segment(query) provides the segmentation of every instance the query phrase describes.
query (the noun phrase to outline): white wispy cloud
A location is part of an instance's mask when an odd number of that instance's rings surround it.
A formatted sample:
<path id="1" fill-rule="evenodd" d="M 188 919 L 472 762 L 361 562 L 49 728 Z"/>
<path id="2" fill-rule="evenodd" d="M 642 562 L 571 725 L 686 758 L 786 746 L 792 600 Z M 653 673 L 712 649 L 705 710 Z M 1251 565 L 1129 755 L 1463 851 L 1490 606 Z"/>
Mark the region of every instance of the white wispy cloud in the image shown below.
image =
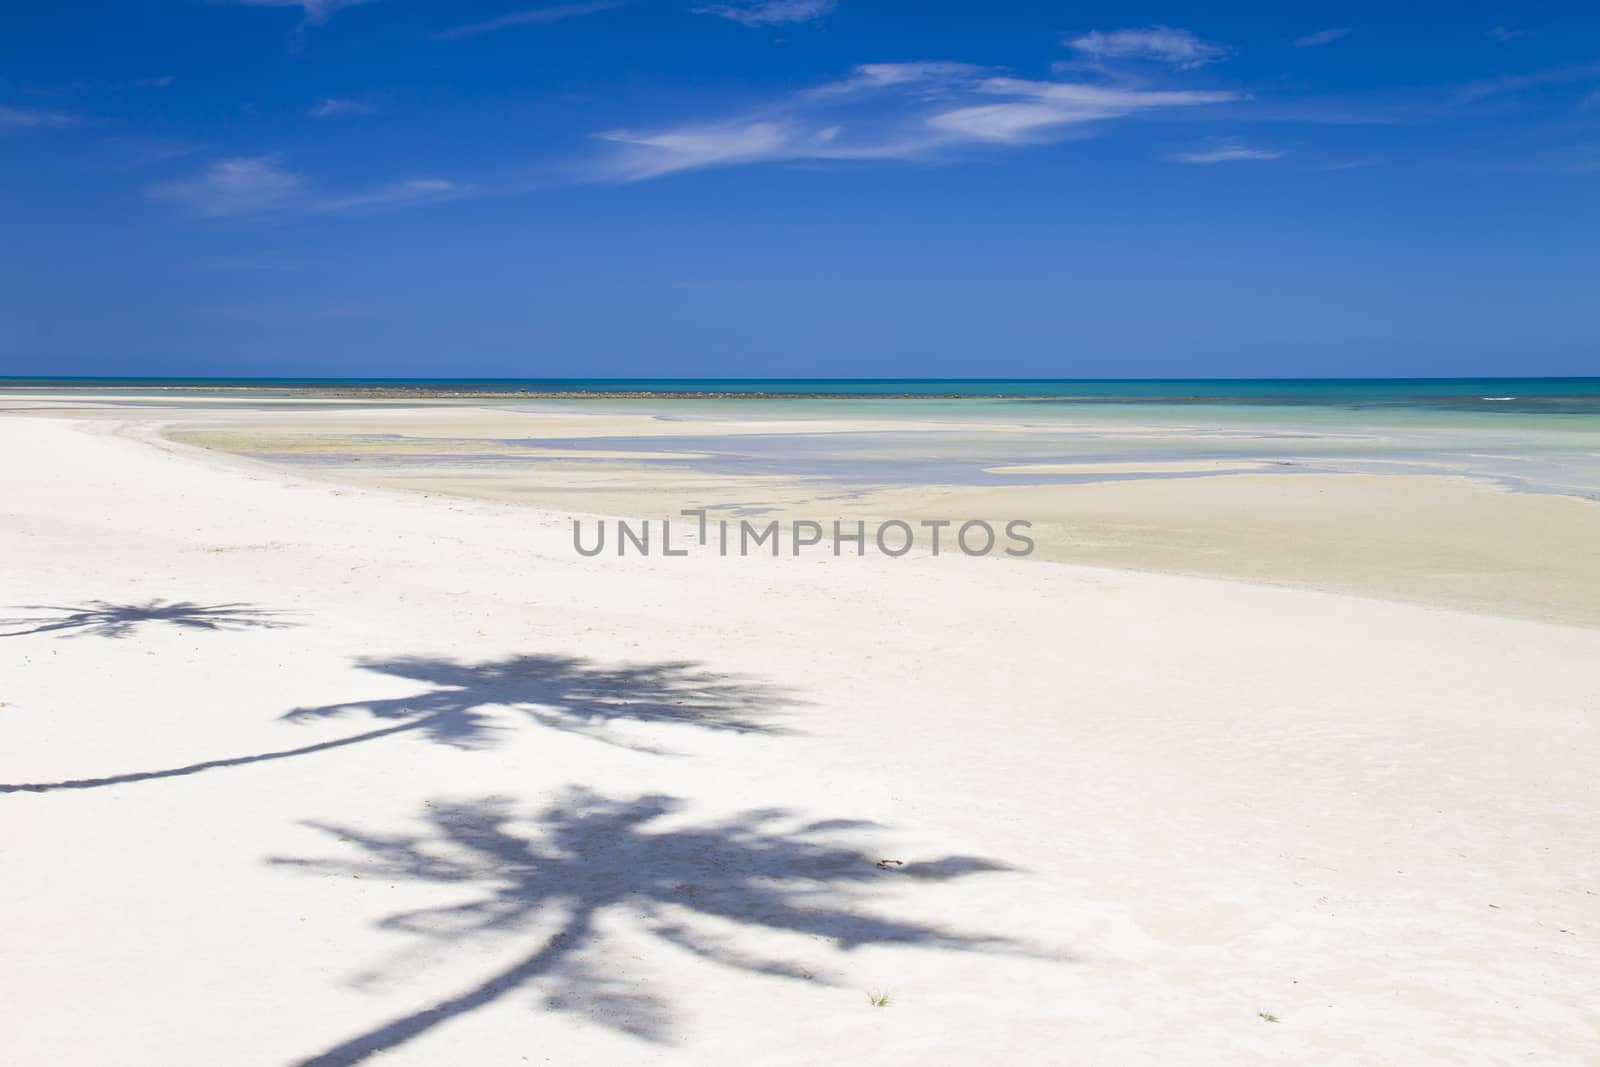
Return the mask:
<path id="1" fill-rule="evenodd" d="M 211 217 L 257 214 L 280 207 L 299 196 L 307 186 L 303 175 L 285 169 L 280 155 L 265 155 L 254 157 L 238 157 L 215 161 L 190 177 L 159 183 L 149 189 L 151 198 L 167 202 L 198 216 Z"/>
<path id="2" fill-rule="evenodd" d="M 339 211 L 360 208 L 390 206 L 423 201 L 440 200 L 460 193 L 461 189 L 453 182 L 440 179 L 407 179 L 385 184 L 363 192 L 319 200 L 312 208 L 318 211 Z"/>
<path id="3" fill-rule="evenodd" d="M 1173 154 L 1167 157 L 1171 161 L 1189 164 L 1213 164 L 1233 161 L 1272 160 L 1283 158 L 1287 153 L 1281 150 L 1258 148 L 1232 143 L 1228 143 L 1204 149 Z"/>
<path id="4" fill-rule="evenodd" d="M 812 95 L 825 96 L 914 84 L 933 85 L 964 79 L 972 79 L 985 74 L 986 69 L 974 64 L 946 61 L 922 61 L 916 62 L 882 63 L 863 64 L 856 67 L 849 78 L 825 84 L 809 91 Z"/>
<path id="5" fill-rule="evenodd" d="M 1496 26 L 1488 30 L 1486 35 L 1496 40 L 1504 42 L 1534 36 L 1533 31 L 1509 28 L 1505 26 Z"/>
<path id="6" fill-rule="evenodd" d="M 100 142 L 105 151 L 94 165 L 101 172 L 113 174 L 135 172 L 164 164 L 200 152 L 200 147 L 190 142 L 166 139 L 112 134 Z"/>
<path id="7" fill-rule="evenodd" d="M 1473 101 L 1500 94 L 1517 92 L 1527 89 L 1551 85 L 1579 84 L 1600 79 L 1600 62 L 1587 63 L 1540 70 L 1525 74 L 1507 75 L 1467 84 L 1457 90 L 1457 99 L 1461 101 Z"/>
<path id="8" fill-rule="evenodd" d="M 139 79 L 134 82 L 134 86 L 149 88 L 163 88 L 172 86 L 177 81 L 174 75 L 164 75 Z"/>
<path id="9" fill-rule="evenodd" d="M 1175 90 L 1159 91 L 1055 81 L 1035 81 L 997 75 L 987 69 L 964 63 L 923 62 L 863 65 L 847 78 L 797 93 L 760 114 L 651 131 L 613 130 L 596 135 L 616 148 L 600 167 L 600 177 L 629 182 L 706 167 L 800 160 L 921 160 L 971 146 L 1005 147 L 1044 142 L 1069 135 L 1069 130 L 1149 111 L 1221 103 L 1239 98 L 1232 92 Z"/>
<path id="10" fill-rule="evenodd" d="M 297 8 L 302 10 L 304 25 L 319 25 L 324 23 L 340 10 L 377 1 L 375 0 L 222 0 L 222 2 L 243 6 Z"/>
<path id="11" fill-rule="evenodd" d="M 281 212 L 330 212 L 441 199 L 461 192 L 454 183 L 441 179 L 411 178 L 352 192 L 333 194 L 320 192 L 307 175 L 288 169 L 281 154 L 271 154 L 252 157 L 238 157 L 214 161 L 189 177 L 158 183 L 147 190 L 149 196 L 196 216 L 210 218 L 255 216 Z"/>
<path id="12" fill-rule="evenodd" d="M 454 27 L 435 34 L 435 39 L 446 40 L 466 38 L 517 26 L 550 23 L 601 12 L 623 6 L 625 0 L 593 0 L 589 2 L 561 4 L 512 12 L 498 17 Z"/>
<path id="13" fill-rule="evenodd" d="M 995 77 L 984 80 L 976 88 L 979 93 L 1020 98 L 1014 102 L 963 107 L 932 116 L 928 122 L 936 128 L 957 132 L 976 140 L 1006 142 L 1026 141 L 1059 126 L 1105 121 L 1152 109 L 1182 107 L 1226 102 L 1237 98 L 1235 93 L 1208 91 L 1148 91 L 1104 86 Z"/>
<path id="14" fill-rule="evenodd" d="M 632 180 L 654 177 L 683 170 L 785 159 L 802 158 L 820 153 L 837 135 L 828 128 L 805 130 L 791 123 L 758 121 L 741 124 L 681 128 L 653 133 L 636 134 L 625 130 L 608 131 L 597 136 L 632 149 L 616 162 L 617 175 Z"/>
<path id="15" fill-rule="evenodd" d="M 0 105 L 0 128 L 60 127 L 74 125 L 81 121 L 78 116 L 62 112 Z"/>
<path id="16" fill-rule="evenodd" d="M 1471 82 L 1371 89 L 1320 94 L 1276 94 L 1253 100 L 1250 108 L 1231 117 L 1251 121 L 1349 126 L 1379 125 L 1396 126 L 1417 126 L 1470 119 L 1477 105 L 1504 97 L 1526 96 L 1517 103 L 1531 118 L 1536 110 L 1577 108 L 1594 83 L 1600 83 L 1600 61 L 1507 74 Z"/>
<path id="17" fill-rule="evenodd" d="M 352 98 L 321 98 L 308 112 L 309 116 L 317 118 L 332 118 L 371 114 L 376 109 L 370 101 Z"/>
<path id="18" fill-rule="evenodd" d="M 712 4 L 694 8 L 695 13 L 716 15 L 750 27 L 778 25 L 816 20 L 836 10 L 838 0 L 730 0 L 730 2 Z"/>
<path id="19" fill-rule="evenodd" d="M 1293 46 L 1297 48 L 1304 48 L 1322 46 L 1338 40 L 1354 32 L 1349 28 L 1333 28 L 1319 31 L 1296 38 L 1293 42 Z"/>
<path id="20" fill-rule="evenodd" d="M 1200 39 L 1188 30 L 1156 25 L 1143 28 L 1135 28 L 1104 32 L 1097 30 L 1065 41 L 1066 46 L 1090 62 L 1120 59 L 1155 61 L 1183 69 L 1191 69 L 1226 59 L 1230 53 L 1226 47 Z"/>

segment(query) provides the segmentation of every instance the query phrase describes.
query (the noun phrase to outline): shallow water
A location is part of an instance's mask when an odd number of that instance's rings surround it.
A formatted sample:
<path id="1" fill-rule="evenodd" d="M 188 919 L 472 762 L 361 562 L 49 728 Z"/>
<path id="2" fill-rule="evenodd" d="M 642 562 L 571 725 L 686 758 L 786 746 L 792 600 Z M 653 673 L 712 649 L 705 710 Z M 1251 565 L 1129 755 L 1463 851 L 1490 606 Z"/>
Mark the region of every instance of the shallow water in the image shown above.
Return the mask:
<path id="1" fill-rule="evenodd" d="M 842 486 L 1067 484 L 1113 480 L 1212 477 L 1243 473 L 1351 472 L 1466 475 L 1514 489 L 1600 497 L 1600 379 L 1501 379 L 1418 380 L 950 381 L 878 380 L 707 380 L 423 381 L 419 380 L 273 381 L 36 380 L 0 379 L 0 395 L 60 389 L 91 399 L 114 396 L 195 407 L 239 401 L 337 403 L 342 399 L 485 405 L 503 410 L 629 414 L 678 424 L 676 434 L 454 441 L 455 451 L 430 457 L 410 448 L 384 459 L 405 466 L 424 462 L 493 465 L 580 461 L 595 450 L 645 453 L 630 464 L 713 474 L 784 476 L 825 480 Z M 696 435 L 693 422 L 738 420 L 756 428 L 733 434 L 711 429 Z M 1072 471 L 997 471 L 992 468 L 1044 464 L 1085 465 Z M 343 457 L 300 454 L 292 462 L 319 463 Z M 569 452 L 565 458 L 526 452 L 529 447 Z M 528 396 L 535 391 L 612 395 Z M 1198 470 L 1171 470 L 1179 464 L 1204 465 Z"/>

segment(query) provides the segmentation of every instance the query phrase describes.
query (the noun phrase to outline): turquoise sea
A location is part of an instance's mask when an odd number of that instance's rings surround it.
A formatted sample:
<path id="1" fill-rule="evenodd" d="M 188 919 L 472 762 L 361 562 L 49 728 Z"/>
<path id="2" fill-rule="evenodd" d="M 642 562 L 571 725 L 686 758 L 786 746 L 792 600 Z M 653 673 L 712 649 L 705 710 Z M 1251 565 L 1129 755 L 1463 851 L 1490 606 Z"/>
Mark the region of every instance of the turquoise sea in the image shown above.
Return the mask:
<path id="1" fill-rule="evenodd" d="M 255 398 L 325 403 L 342 398 L 487 402 L 496 407 L 627 412 L 675 422 L 732 417 L 754 423 L 784 423 L 767 431 L 538 440 L 537 446 L 581 453 L 604 448 L 659 455 L 647 465 L 746 475 L 797 475 L 845 485 L 985 485 L 1208 476 L 1251 471 L 1403 473 L 1468 476 L 1512 489 L 1600 497 L 1600 382 L 1600 378 L 1047 380 L 814 379 L 184 379 L 0 378 L 0 394 L 61 390 L 196 407 Z M 1161 464 L 1218 460 L 1220 473 L 997 473 L 996 467 L 1043 464 Z M 482 461 L 536 462 L 518 449 L 535 441 L 483 441 Z M 836 424 L 825 434 L 794 425 L 813 418 Z"/>
<path id="2" fill-rule="evenodd" d="M 241 391 L 280 396 L 310 395 L 405 394 L 512 398 L 516 396 L 707 399 L 1005 400 L 1019 404 L 1295 407 L 1300 408 L 1480 412 L 1600 416 L 1600 378 L 1333 379 L 990 379 L 465 379 L 364 378 L 276 379 L 0 377 L 0 389 L 66 388 L 154 394 L 190 393 L 236 395 Z"/>

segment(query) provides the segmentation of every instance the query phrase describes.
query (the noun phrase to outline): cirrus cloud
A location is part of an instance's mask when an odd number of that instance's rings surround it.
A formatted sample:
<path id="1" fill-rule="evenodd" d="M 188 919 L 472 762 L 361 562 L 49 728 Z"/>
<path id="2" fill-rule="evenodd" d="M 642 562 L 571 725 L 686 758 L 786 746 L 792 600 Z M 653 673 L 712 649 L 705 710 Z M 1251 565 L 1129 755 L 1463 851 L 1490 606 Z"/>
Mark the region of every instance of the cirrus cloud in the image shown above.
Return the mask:
<path id="1" fill-rule="evenodd" d="M 961 132 L 976 140 L 1014 142 L 1029 139 L 1057 127 L 1109 120 L 1148 110 L 1221 103 L 1237 99 L 1237 93 L 1208 91 L 1146 91 L 1104 86 L 995 77 L 984 80 L 976 88 L 979 93 L 1019 98 L 1015 102 L 964 107 L 933 116 L 928 120 L 934 127 Z"/>
<path id="2" fill-rule="evenodd" d="M 832 12 L 837 7 L 837 0 L 729 0 L 729 2 L 711 4 L 693 9 L 695 13 L 716 15 L 750 27 L 769 26 L 814 21 Z"/>
<path id="3" fill-rule="evenodd" d="M 313 210 L 326 212 L 378 207 L 439 200 L 458 195 L 462 190 L 453 182 L 447 180 L 411 178 L 387 183 L 371 189 L 320 200 L 313 206 Z"/>
<path id="4" fill-rule="evenodd" d="M 473 37 L 516 26 L 547 24 L 597 13 L 623 6 L 624 0 L 592 0 L 588 2 L 561 4 L 513 12 L 485 20 L 457 26 L 434 34 L 435 40 L 455 40 Z"/>
<path id="5" fill-rule="evenodd" d="M 1331 28 L 1301 36 L 1292 42 L 1294 47 L 1299 48 L 1317 47 L 1325 45 L 1349 35 L 1353 31 L 1348 28 Z"/>
<path id="6" fill-rule="evenodd" d="M 258 214 L 281 206 L 299 195 L 307 185 L 304 176 L 284 168 L 281 155 L 271 154 L 254 157 L 237 157 L 215 161 L 190 177 L 160 183 L 147 190 L 153 199 L 166 202 L 195 215 L 206 217 Z"/>
<path id="7" fill-rule="evenodd" d="M 288 169 L 281 154 L 270 154 L 252 157 L 236 157 L 214 161 L 189 177 L 159 183 L 148 188 L 147 195 L 199 218 L 253 217 L 275 213 L 333 212 L 438 200 L 463 192 L 454 182 L 430 178 L 409 178 L 351 192 L 324 193 L 304 174 Z"/>
<path id="8" fill-rule="evenodd" d="M 78 116 L 60 112 L 21 107 L 0 105 L 0 128 L 61 127 L 75 125 L 80 121 Z"/>
<path id="9" fill-rule="evenodd" d="M 1086 60 L 1096 63 L 1111 59 L 1128 59 L 1160 62 L 1181 69 L 1192 69 L 1229 58 L 1229 50 L 1220 45 L 1200 39 L 1190 31 L 1161 25 L 1104 32 L 1096 30 L 1066 41 L 1066 45 Z"/>
<path id="10" fill-rule="evenodd" d="M 223 0 L 225 2 L 240 6 L 297 8 L 302 11 L 304 25 L 319 25 L 329 20 L 334 14 L 343 9 L 376 1 L 374 0 Z"/>
<path id="11" fill-rule="evenodd" d="M 849 77 L 797 93 L 753 115 L 649 131 L 611 130 L 596 135 L 615 149 L 599 166 L 598 176 L 612 180 L 635 181 L 703 168 L 801 160 L 924 160 L 971 147 L 1012 147 L 1058 140 L 1074 129 L 1147 112 L 1225 103 L 1239 98 L 1232 92 L 1187 90 L 1157 91 L 1059 81 L 1037 81 L 1004 76 L 976 65 L 942 62 L 860 65 Z"/>
<path id="12" fill-rule="evenodd" d="M 1281 150 L 1252 147 L 1230 142 L 1203 149 L 1186 152 L 1176 153 L 1167 157 L 1171 161 L 1183 163 L 1204 165 L 1236 161 L 1263 161 L 1283 158 L 1287 153 Z"/>
<path id="13" fill-rule="evenodd" d="M 369 101 L 352 98 L 322 98 L 307 112 L 311 117 L 325 119 L 372 114 L 377 108 Z"/>

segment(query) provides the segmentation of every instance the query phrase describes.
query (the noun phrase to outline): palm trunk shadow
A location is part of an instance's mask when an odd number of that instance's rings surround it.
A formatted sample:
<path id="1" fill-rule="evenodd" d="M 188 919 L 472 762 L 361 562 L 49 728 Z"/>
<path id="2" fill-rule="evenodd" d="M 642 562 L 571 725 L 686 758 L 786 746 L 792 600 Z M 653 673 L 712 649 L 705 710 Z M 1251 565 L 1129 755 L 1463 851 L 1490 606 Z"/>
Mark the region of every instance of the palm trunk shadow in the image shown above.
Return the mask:
<path id="1" fill-rule="evenodd" d="M 471 989 L 427 1008 L 374 1028 L 310 1058 L 296 1062 L 294 1067 L 348 1067 L 399 1046 L 456 1017 L 484 1006 L 521 987 L 560 962 L 570 945 L 580 943 L 588 936 L 592 915 L 585 911 L 577 914 L 536 953 L 497 973 Z"/>
<path id="2" fill-rule="evenodd" d="M 525 816 L 508 796 L 432 800 L 426 804 L 422 832 L 375 833 L 337 824 L 309 824 L 359 851 L 353 858 L 273 858 L 270 862 L 325 875 L 365 877 L 392 884 L 404 880 L 453 888 L 448 902 L 390 914 L 378 927 L 419 935 L 436 944 L 512 943 L 557 918 L 561 930 L 529 956 L 468 990 L 363 1033 L 298 1063 L 302 1067 L 357 1064 L 522 989 L 536 988 L 546 1010 L 581 1013 L 600 1024 L 659 1045 L 673 1039 L 670 1006 L 634 980 L 589 962 L 606 947 L 600 914 L 626 915 L 645 934 L 715 964 L 751 974 L 812 979 L 792 954 L 803 940 L 822 941 L 840 953 L 873 945 L 996 953 L 1044 959 L 1061 958 L 1006 937 L 979 935 L 877 912 L 866 905 L 904 872 L 889 872 L 874 863 L 870 851 L 840 835 L 870 833 L 877 827 L 854 820 L 803 821 L 795 813 L 759 808 L 707 822 L 668 821 L 686 802 L 663 794 L 617 798 L 573 787 Z M 969 855 L 945 855 L 911 862 L 925 886 L 1013 868 L 1005 864 Z M 726 924 L 781 938 L 770 947 L 741 945 Z M 414 975 L 416 968 L 391 960 L 389 973 Z"/>
<path id="3" fill-rule="evenodd" d="M 426 685 L 426 691 L 411 696 L 298 708 L 282 717 L 291 722 L 309 722 L 363 713 L 384 722 L 404 721 L 350 737 L 275 752 L 206 761 L 176 768 L 55 782 L 0 784 L 0 793 L 36 792 L 92 788 L 187 776 L 214 769 L 251 764 L 335 749 L 406 731 L 419 731 L 430 741 L 463 749 L 487 746 L 499 730 L 494 717 L 514 708 L 526 722 L 660 755 L 662 750 L 609 737 L 604 727 L 614 722 L 687 725 L 711 730 L 776 735 L 785 731 L 765 721 L 771 708 L 790 702 L 784 691 L 764 684 L 707 672 L 692 663 L 672 662 L 605 666 L 576 656 L 527 655 L 474 663 L 416 657 L 357 661 L 362 668 Z"/>
<path id="4" fill-rule="evenodd" d="M 203 762 L 156 771 L 138 772 L 100 778 L 71 780 L 48 783 L 0 784 L 0 793 L 30 792 L 41 793 L 72 789 L 86 789 L 159 779 L 181 777 L 217 768 L 254 764 L 335 749 L 425 727 L 427 721 L 411 721 L 396 725 L 297 748 Z"/>

